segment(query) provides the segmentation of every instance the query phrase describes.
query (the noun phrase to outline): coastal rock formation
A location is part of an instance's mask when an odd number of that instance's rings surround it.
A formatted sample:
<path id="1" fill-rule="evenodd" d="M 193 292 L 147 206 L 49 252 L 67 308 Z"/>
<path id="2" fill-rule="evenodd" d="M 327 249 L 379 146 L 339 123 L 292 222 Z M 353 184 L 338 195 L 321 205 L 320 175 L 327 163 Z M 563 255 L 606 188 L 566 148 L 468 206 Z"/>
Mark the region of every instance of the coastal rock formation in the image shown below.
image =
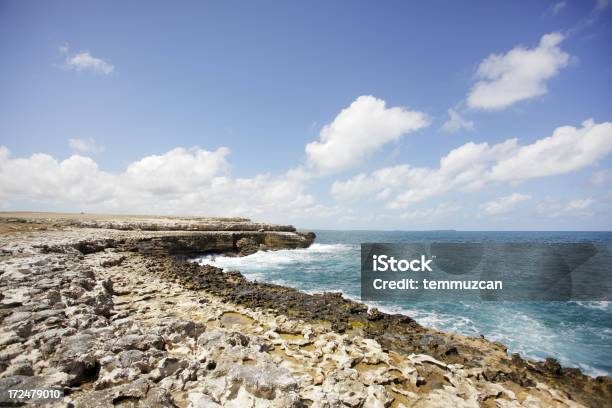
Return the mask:
<path id="1" fill-rule="evenodd" d="M 58 389 L 65 395 L 59 400 L 31 400 L 34 405 L 89 407 L 131 406 L 136 407 L 321 407 L 572 406 L 607 406 L 612 395 L 612 383 L 608 377 L 590 378 L 575 369 L 562 368 L 553 360 L 536 362 L 509 355 L 502 344 L 423 328 L 407 316 L 386 314 L 333 294 L 310 295 L 276 285 L 249 282 L 241 274 L 185 261 L 185 257 L 208 252 L 229 253 L 239 256 L 258 250 L 306 247 L 312 243 L 315 235 L 298 233 L 291 227 L 249 223 L 243 219 L 151 219 L 120 217 L 116 220 L 74 216 L 28 218 L 24 215 L 0 221 L 5 231 L 0 237 L 0 402 L 7 402 L 7 389 Z M 219 230 L 205 229 L 214 224 Z"/>

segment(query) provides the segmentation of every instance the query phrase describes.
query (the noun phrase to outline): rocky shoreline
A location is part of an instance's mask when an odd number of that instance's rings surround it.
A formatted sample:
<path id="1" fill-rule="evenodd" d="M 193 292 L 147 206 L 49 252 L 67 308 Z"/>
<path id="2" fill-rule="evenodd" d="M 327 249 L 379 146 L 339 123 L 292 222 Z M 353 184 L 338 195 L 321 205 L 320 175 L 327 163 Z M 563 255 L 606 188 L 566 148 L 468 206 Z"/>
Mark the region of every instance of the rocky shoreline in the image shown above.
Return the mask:
<path id="1" fill-rule="evenodd" d="M 297 232 L 294 227 L 256 223 L 240 218 L 106 216 L 14 213 L 0 215 L 0 406 L 16 402 L 6 398 L 8 389 L 59 389 L 66 395 L 60 400 L 19 400 L 23 403 L 64 407 L 206 407 L 223 406 L 326 407 L 495 406 L 499 407 L 538 406 L 611 406 L 612 384 L 610 377 L 589 378 L 577 369 L 563 368 L 554 360 L 538 362 L 508 354 L 504 345 L 483 339 L 442 332 L 420 326 L 408 316 L 386 314 L 332 293 L 311 295 L 280 286 L 248 281 L 239 273 L 188 262 L 189 257 L 204 253 L 230 253 L 240 256 L 260 250 L 307 247 L 314 241 L 314 234 Z"/>

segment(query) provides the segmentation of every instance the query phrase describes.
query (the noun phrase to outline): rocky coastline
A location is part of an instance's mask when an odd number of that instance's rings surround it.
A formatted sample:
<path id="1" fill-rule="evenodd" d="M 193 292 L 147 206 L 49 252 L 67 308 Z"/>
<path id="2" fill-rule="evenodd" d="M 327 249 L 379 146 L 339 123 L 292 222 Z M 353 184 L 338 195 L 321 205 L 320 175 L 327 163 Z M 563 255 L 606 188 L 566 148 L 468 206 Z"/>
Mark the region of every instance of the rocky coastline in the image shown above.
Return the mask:
<path id="1" fill-rule="evenodd" d="M 191 257 L 205 253 L 229 253 L 240 256 L 263 250 L 309 247 L 316 237 L 311 233 L 303 233 L 290 226 L 256 223 L 240 218 L 103 216 L 82 214 L 0 213 L 0 406 L 26 404 L 63 407 L 323 407 L 430 407 L 611 406 L 612 380 L 608 377 L 590 378 L 577 369 L 562 367 L 552 359 L 540 362 L 509 355 L 505 346 L 485 339 L 446 333 L 420 326 L 408 316 L 386 314 L 333 293 L 311 295 L 277 285 L 248 281 L 241 274 L 188 262 Z M 8 400 L 9 389 L 60 389 L 64 397 L 56 400 Z"/>

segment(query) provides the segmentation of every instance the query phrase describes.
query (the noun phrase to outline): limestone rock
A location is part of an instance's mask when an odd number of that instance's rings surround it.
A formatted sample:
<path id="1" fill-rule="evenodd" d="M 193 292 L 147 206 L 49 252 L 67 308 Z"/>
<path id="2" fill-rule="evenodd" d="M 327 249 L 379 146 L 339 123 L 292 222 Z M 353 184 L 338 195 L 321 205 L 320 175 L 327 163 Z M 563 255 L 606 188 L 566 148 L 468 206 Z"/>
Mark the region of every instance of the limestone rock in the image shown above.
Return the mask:
<path id="1" fill-rule="evenodd" d="M 501 406 L 605 406 L 610 399 L 611 378 L 590 379 L 576 369 L 562 368 L 556 361 L 532 362 L 517 355 L 509 357 L 504 346 L 481 339 L 436 331 L 421 326 L 408 317 L 372 310 L 337 293 L 307 294 L 292 289 L 250 281 L 239 273 L 185 261 L 189 256 L 206 252 L 246 255 L 254 251 L 306 247 L 314 241 L 314 234 L 298 233 L 293 227 L 254 223 L 244 219 L 175 218 L 68 218 L 53 221 L 53 226 L 36 233 L 0 235 L 0 390 L 20 388 L 65 388 L 70 394 L 50 406 L 143 407 L 278 407 Z"/>

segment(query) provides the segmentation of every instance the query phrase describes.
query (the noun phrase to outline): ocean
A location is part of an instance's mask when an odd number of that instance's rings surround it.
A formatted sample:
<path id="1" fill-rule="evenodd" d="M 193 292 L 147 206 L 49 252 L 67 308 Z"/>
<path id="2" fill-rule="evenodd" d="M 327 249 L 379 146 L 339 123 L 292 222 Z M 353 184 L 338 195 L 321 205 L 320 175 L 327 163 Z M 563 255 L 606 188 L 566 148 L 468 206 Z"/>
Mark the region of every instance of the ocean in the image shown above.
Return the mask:
<path id="1" fill-rule="evenodd" d="M 508 346 L 510 352 L 517 352 L 525 357 L 536 359 L 555 358 L 564 366 L 578 367 L 591 376 L 612 375 L 612 309 L 609 301 L 575 302 L 436 302 L 381 301 L 364 303 L 387 312 L 407 314 L 424 326 L 474 336 L 484 335 L 488 340 L 499 341 Z M 317 238 L 311 247 L 304 249 L 260 252 L 244 257 L 206 256 L 199 258 L 198 262 L 214 265 L 227 270 L 238 270 L 248 279 L 273 283 L 291 287 L 310 293 L 330 291 L 341 292 L 348 298 L 360 300 L 360 243 L 367 242 L 401 243 L 430 241 L 445 242 L 478 242 L 483 241 L 512 242 L 563 243 L 587 242 L 612 244 L 612 232 L 475 232 L 441 231 L 408 232 L 404 231 L 323 231 L 315 231 Z"/>

